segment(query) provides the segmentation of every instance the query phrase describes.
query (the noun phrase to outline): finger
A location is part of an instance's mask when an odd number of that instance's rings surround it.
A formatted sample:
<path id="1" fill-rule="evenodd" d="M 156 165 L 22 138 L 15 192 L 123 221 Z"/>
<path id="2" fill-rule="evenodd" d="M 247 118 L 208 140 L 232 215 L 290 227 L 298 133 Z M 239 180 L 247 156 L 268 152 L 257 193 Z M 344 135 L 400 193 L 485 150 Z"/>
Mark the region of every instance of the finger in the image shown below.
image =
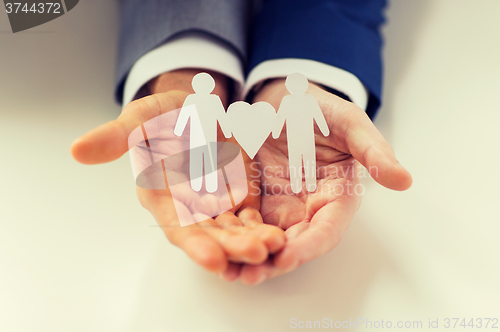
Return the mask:
<path id="1" fill-rule="evenodd" d="M 251 285 L 257 285 L 267 280 L 290 272 L 294 270 L 299 266 L 298 262 L 287 265 L 284 265 L 284 268 L 280 268 L 275 265 L 273 258 L 269 258 L 264 264 L 258 265 L 244 265 L 241 270 L 240 275 L 240 279 L 244 284 Z M 285 233 L 288 241 L 295 238 L 309 227 L 310 223 L 309 221 L 302 221 L 288 228 Z"/>
<path id="2" fill-rule="evenodd" d="M 285 270 L 279 268 L 274 265 L 272 259 L 268 259 L 263 264 L 257 265 L 243 265 L 241 269 L 240 275 L 240 279 L 243 284 L 250 285 L 256 285 L 260 284 L 266 280 L 273 278 L 278 276 L 292 271 L 295 267 L 293 269 Z"/>
<path id="3" fill-rule="evenodd" d="M 259 264 L 266 260 L 268 255 L 268 251 L 264 243 L 255 236 L 247 232 L 245 233 L 228 229 L 222 229 L 214 219 L 204 221 L 199 224 L 207 234 L 217 241 L 227 254 L 228 260 L 239 263 Z"/>
<path id="4" fill-rule="evenodd" d="M 285 242 L 285 238 L 284 231 L 277 227 L 276 226 L 263 224 L 260 213 L 253 208 L 247 207 L 244 212 L 239 214 L 239 218 L 230 212 L 226 212 L 218 216 L 215 220 L 222 228 L 230 231 L 235 234 L 248 235 L 254 236 L 260 239 L 266 246 L 269 252 L 272 253 L 279 251 L 283 246 Z M 256 221 L 260 218 L 260 222 Z"/>
<path id="5" fill-rule="evenodd" d="M 355 120 L 352 126 L 346 131 L 346 141 L 349 149 L 349 153 L 366 167 L 372 177 L 380 184 L 390 189 L 399 190 L 406 190 L 412 185 L 412 179 L 410 173 L 399 163 L 390 144 L 386 141 L 367 116 L 363 113 L 356 122 Z"/>
<path id="6" fill-rule="evenodd" d="M 191 258 L 197 263 L 209 271 L 216 273 L 220 273 L 227 269 L 227 265 L 228 263 L 226 255 L 223 249 L 216 241 L 199 229 L 195 228 L 189 229 L 190 228 L 182 229 L 173 231 L 171 235 L 167 238 L 174 244 L 186 252 L 190 258 Z M 170 239 L 175 238 L 175 240 L 170 240 Z"/>
<path id="7" fill-rule="evenodd" d="M 182 212 L 180 204 L 174 206 L 172 197 L 165 195 L 157 195 L 146 198 L 148 204 L 144 206 L 151 212 L 164 232 L 170 242 L 186 252 L 187 255 L 197 263 L 209 271 L 216 273 L 221 273 L 227 269 L 228 262 L 225 251 L 220 244 L 196 224 L 180 227 L 177 213 L 183 213 L 183 218 L 189 215 L 190 211 L 186 208 L 186 213 Z M 151 193 L 151 191 L 142 190 L 146 193 Z"/>
<path id="8" fill-rule="evenodd" d="M 232 213 L 227 211 L 214 218 L 218 225 L 225 229 L 229 229 L 228 228 L 232 229 L 238 226 L 243 226 L 243 224 L 241 220 Z"/>
<path id="9" fill-rule="evenodd" d="M 322 104 L 323 109 L 334 110 L 336 112 L 327 112 L 332 115 L 326 118 L 330 125 L 334 145 L 339 144 L 334 140 L 341 141 L 344 149 L 365 166 L 373 178 L 382 185 L 388 188 L 396 190 L 406 190 L 411 186 L 412 180 L 410 173 L 398 162 L 392 148 L 375 126 L 366 113 L 354 104 L 348 103 L 335 96 L 331 96 L 327 101 Z"/>
<path id="10" fill-rule="evenodd" d="M 184 99 L 182 92 L 172 92 L 153 95 L 137 100 L 127 105 L 117 119 L 102 125 L 92 130 L 74 141 L 71 148 L 71 152 L 74 158 L 78 161 L 85 164 L 95 164 L 109 162 L 121 157 L 124 153 L 128 151 L 128 138 L 131 132 L 145 122 L 163 113 L 180 108 Z"/>
<path id="11" fill-rule="evenodd" d="M 268 260 L 262 264 L 258 265 L 243 265 L 241 270 L 240 277 L 241 282 L 246 285 L 257 285 L 261 283 L 267 279 L 267 276 L 273 266 L 272 266 L 272 261 Z"/>
<path id="12" fill-rule="evenodd" d="M 275 266 L 283 270 L 288 270 L 293 269 L 307 262 L 324 254 L 332 249 L 339 243 L 353 216 L 357 209 L 358 205 L 357 201 L 345 196 L 341 196 L 334 201 L 326 205 L 317 212 L 313 217 L 308 228 L 294 238 L 288 240 L 286 245 L 283 250 L 276 255 L 274 261 Z"/>
<path id="13" fill-rule="evenodd" d="M 233 263 L 229 263 L 227 269 L 223 272 L 220 275 L 221 278 L 226 281 L 231 282 L 235 281 L 240 275 L 241 270 L 242 266 L 241 264 Z"/>
<path id="14" fill-rule="evenodd" d="M 282 249 L 285 244 L 286 238 L 283 230 L 278 227 L 271 225 L 264 224 L 260 212 L 251 206 L 248 206 L 239 211 L 238 217 L 245 226 L 253 228 L 252 231 L 253 234 L 263 241 L 267 248 L 270 253 L 275 253 Z"/>
<path id="15" fill-rule="evenodd" d="M 310 225 L 310 221 L 302 221 L 298 223 L 289 227 L 285 232 L 285 233 L 287 240 L 290 240 L 295 238 L 308 229 Z"/>
<path id="16" fill-rule="evenodd" d="M 245 226 L 252 227 L 256 227 L 263 224 L 263 220 L 261 215 L 259 211 L 254 207 L 252 206 L 245 206 L 238 211 L 237 214 L 238 217 Z"/>

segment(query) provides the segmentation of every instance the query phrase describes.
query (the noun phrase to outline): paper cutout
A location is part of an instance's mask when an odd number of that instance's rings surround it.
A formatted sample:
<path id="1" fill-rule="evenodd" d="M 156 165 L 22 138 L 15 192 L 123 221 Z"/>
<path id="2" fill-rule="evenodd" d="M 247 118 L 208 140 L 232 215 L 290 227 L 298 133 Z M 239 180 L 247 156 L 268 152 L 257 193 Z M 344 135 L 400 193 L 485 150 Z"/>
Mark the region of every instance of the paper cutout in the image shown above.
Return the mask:
<path id="1" fill-rule="evenodd" d="M 227 112 L 230 128 L 235 139 L 252 160 L 253 159 L 270 134 L 274 126 L 276 119 L 276 112 L 273 106 L 266 102 L 258 102 L 251 105 L 241 100 L 230 105 Z"/>
<path id="2" fill-rule="evenodd" d="M 293 74 L 288 77 L 285 84 L 291 95 L 284 97 L 277 112 L 272 105 L 265 102 L 259 102 L 252 105 L 244 102 L 236 102 L 230 105 L 226 114 L 220 98 L 212 93 L 216 83 L 209 74 L 201 73 L 194 76 L 192 83 L 195 93 L 187 97 L 182 108 L 164 113 L 147 121 L 133 131 L 129 136 L 129 151 L 137 186 L 146 189 L 159 190 L 168 188 L 181 226 L 187 226 L 216 216 L 237 206 L 247 197 L 249 188 L 242 148 L 253 159 L 271 132 L 274 139 L 278 138 L 286 124 L 291 188 L 294 193 L 302 192 L 302 166 L 304 166 L 306 189 L 310 191 L 316 191 L 316 159 L 314 129 L 315 121 L 324 136 L 329 135 L 329 129 L 320 108 L 314 97 L 306 94 L 308 80 L 301 74 Z M 219 123 L 225 137 L 234 136 L 239 145 L 231 142 L 217 142 L 217 123 Z"/>
<path id="3" fill-rule="evenodd" d="M 181 136 L 189 119 L 190 123 L 190 183 L 193 190 L 200 192 L 204 173 L 206 191 L 210 193 L 216 192 L 218 187 L 217 162 L 217 152 L 210 147 L 217 142 L 217 122 L 219 123 L 225 137 L 229 138 L 233 135 L 245 152 L 253 159 L 270 134 L 277 139 L 286 123 L 291 188 L 294 193 L 300 193 L 302 189 L 302 167 L 303 165 L 307 192 L 316 191 L 316 158 L 314 128 L 314 122 L 316 122 L 322 134 L 327 137 L 330 132 L 322 112 L 315 98 L 305 93 L 308 87 L 309 83 L 306 77 L 299 73 L 292 74 L 287 77 L 285 85 L 291 95 L 284 96 L 277 112 L 272 105 L 266 102 L 259 102 L 251 105 L 241 101 L 231 104 L 226 113 L 219 97 L 211 93 L 215 87 L 215 80 L 208 73 L 199 73 L 192 79 L 192 85 L 195 92 L 187 97 L 178 118 L 174 131 L 174 135 Z"/>
<path id="4" fill-rule="evenodd" d="M 190 133 L 191 125 L 186 127 L 181 137 L 174 135 L 174 128 L 182 108 L 180 108 L 162 114 L 147 121 L 132 131 L 128 141 L 133 173 L 138 187 L 146 189 L 161 190 L 168 190 L 173 202 L 174 208 L 181 227 L 207 220 L 233 208 L 242 202 L 248 194 L 248 188 L 247 175 L 244 162 L 244 153 L 236 142 L 224 142 L 212 143 L 211 151 L 216 151 L 217 155 L 218 189 L 213 193 L 208 193 L 203 186 L 199 192 L 192 190 L 190 182 L 190 144 Z M 207 149 L 203 145 L 195 149 Z M 193 104 L 188 108 L 196 108 Z"/>
<path id="5" fill-rule="evenodd" d="M 218 187 L 217 164 L 217 151 L 212 151 L 212 143 L 217 143 L 217 123 L 218 121 L 226 138 L 231 137 L 231 132 L 227 129 L 226 119 L 226 115 L 223 104 L 218 96 L 211 93 L 215 87 L 215 81 L 208 73 L 200 73 L 195 75 L 192 81 L 192 85 L 195 93 L 186 97 L 174 130 L 174 135 L 181 136 L 190 119 L 190 178 L 191 188 L 196 191 L 201 191 L 203 176 L 203 170 L 205 177 L 205 187 L 208 193 L 216 192 Z"/>
<path id="6" fill-rule="evenodd" d="M 304 167 L 304 173 L 307 191 L 312 192 L 316 190 L 316 158 L 314 128 L 314 122 L 315 120 L 321 132 L 324 136 L 328 136 L 330 133 L 328 126 L 321 110 L 315 98 L 311 95 L 305 94 L 309 84 L 305 76 L 299 73 L 295 73 L 288 76 L 285 83 L 286 88 L 291 94 L 283 98 L 278 110 L 276 123 L 272 133 L 273 138 L 278 138 L 286 122 L 288 152 L 289 160 L 289 169 L 291 188 L 294 193 L 300 193 L 302 189 L 302 164 Z"/>

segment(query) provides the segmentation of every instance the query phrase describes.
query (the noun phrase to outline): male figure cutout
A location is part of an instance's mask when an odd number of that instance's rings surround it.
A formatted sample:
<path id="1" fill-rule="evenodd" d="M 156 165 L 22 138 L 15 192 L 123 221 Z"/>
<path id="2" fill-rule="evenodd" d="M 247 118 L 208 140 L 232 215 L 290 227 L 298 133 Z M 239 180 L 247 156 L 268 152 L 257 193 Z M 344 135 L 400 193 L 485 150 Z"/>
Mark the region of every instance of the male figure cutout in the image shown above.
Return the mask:
<path id="1" fill-rule="evenodd" d="M 187 124 L 190 119 L 190 184 L 192 189 L 196 191 L 200 191 L 202 186 L 203 168 L 205 176 L 205 187 L 208 193 L 212 193 L 216 192 L 218 187 L 217 166 L 217 122 L 219 122 L 226 139 L 232 136 L 225 119 L 226 115 L 223 105 L 218 95 L 211 94 L 215 87 L 215 81 L 208 73 L 199 73 L 193 77 L 192 84 L 195 93 L 188 96 L 185 100 L 174 129 L 174 135 L 181 136 Z"/>
<path id="2" fill-rule="evenodd" d="M 316 161 L 314 127 L 314 120 L 315 120 L 321 132 L 324 136 L 328 136 L 330 132 L 322 112 L 315 98 L 311 95 L 305 94 L 309 84 L 305 76 L 299 73 L 295 73 L 288 76 L 285 83 L 286 88 L 291 94 L 283 98 L 277 113 L 277 121 L 272 133 L 274 139 L 278 138 L 286 120 L 287 139 L 291 188 L 294 193 L 300 193 L 302 189 L 302 161 L 304 165 L 304 172 L 307 191 L 311 192 L 316 190 Z"/>

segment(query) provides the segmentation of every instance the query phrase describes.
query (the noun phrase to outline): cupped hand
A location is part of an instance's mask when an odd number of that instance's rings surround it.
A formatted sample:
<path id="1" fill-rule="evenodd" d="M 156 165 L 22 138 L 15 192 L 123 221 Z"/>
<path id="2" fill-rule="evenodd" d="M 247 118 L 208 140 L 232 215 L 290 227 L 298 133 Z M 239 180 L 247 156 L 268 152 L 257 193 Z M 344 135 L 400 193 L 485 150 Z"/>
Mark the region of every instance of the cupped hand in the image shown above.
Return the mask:
<path id="1" fill-rule="evenodd" d="M 174 199 L 169 188 L 163 189 L 147 189 L 137 186 L 136 190 L 140 203 L 149 210 L 162 228 L 170 242 L 182 249 L 196 262 L 206 269 L 218 274 L 227 281 L 233 281 L 238 277 L 243 263 L 250 264 L 261 264 L 272 254 L 278 252 L 284 246 L 285 238 L 283 230 L 272 225 L 265 225 L 259 211 L 260 205 L 259 178 L 254 167 L 250 167 L 250 160 L 245 154 L 244 161 L 248 182 L 248 194 L 244 200 L 232 209 L 212 218 L 208 217 L 204 221 L 183 227 L 179 225 L 178 212 L 174 206 Z M 149 83 L 147 89 L 150 95 L 134 101 L 125 107 L 117 119 L 96 128 L 74 141 L 71 150 L 73 157 L 78 161 L 85 164 L 98 164 L 112 161 L 122 156 L 129 148 L 129 136 L 134 130 L 155 117 L 181 108 L 186 97 L 193 92 L 191 86 L 192 77 L 200 71 L 194 70 L 181 70 L 164 74 Z M 213 93 L 219 95 L 224 103 L 227 102 L 227 79 L 219 74 L 211 73 L 217 83 Z M 148 137 L 149 140 L 159 140 L 167 146 L 169 142 L 168 134 L 164 137 L 161 133 L 154 137 Z M 190 194 L 180 199 L 188 211 L 191 200 Z M 232 139 L 226 139 L 220 132 L 219 141 L 236 142 Z"/>
<path id="2" fill-rule="evenodd" d="M 324 137 L 315 125 L 315 135 L 317 166 L 317 191 L 310 193 L 306 191 L 304 180 L 302 193 L 294 194 L 290 187 L 290 178 L 287 174 L 288 166 L 288 154 L 286 128 L 277 139 L 268 138 L 256 157 L 261 173 L 261 186 L 262 192 L 261 213 L 265 223 L 275 225 L 285 230 L 287 240 L 283 249 L 273 257 L 258 265 L 244 265 L 239 276 L 243 282 L 249 284 L 256 284 L 273 277 L 292 271 L 301 265 L 330 251 L 338 244 L 360 204 L 364 189 L 360 183 L 360 178 L 366 170 L 379 184 L 394 190 L 407 190 L 412 184 L 411 175 L 396 159 L 392 148 L 373 124 L 364 111 L 354 104 L 327 92 L 318 86 L 310 84 L 306 93 L 314 96 L 318 102 L 330 130 L 330 136 Z M 274 80 L 266 85 L 255 97 L 254 102 L 265 101 L 270 103 L 278 110 L 282 98 L 289 94 L 285 87 L 284 80 Z"/>

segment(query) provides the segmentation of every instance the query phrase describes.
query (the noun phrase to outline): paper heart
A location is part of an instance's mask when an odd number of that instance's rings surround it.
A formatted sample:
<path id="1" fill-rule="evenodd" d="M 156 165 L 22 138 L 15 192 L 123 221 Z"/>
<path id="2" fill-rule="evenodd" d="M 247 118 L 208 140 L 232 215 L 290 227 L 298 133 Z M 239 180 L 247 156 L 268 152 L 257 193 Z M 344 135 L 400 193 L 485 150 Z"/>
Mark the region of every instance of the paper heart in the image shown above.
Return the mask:
<path id="1" fill-rule="evenodd" d="M 227 114 L 231 130 L 236 140 L 249 156 L 252 160 L 253 159 L 272 131 L 276 118 L 276 112 L 273 106 L 266 102 L 258 102 L 251 105 L 241 100 L 230 105 L 227 111 Z"/>

